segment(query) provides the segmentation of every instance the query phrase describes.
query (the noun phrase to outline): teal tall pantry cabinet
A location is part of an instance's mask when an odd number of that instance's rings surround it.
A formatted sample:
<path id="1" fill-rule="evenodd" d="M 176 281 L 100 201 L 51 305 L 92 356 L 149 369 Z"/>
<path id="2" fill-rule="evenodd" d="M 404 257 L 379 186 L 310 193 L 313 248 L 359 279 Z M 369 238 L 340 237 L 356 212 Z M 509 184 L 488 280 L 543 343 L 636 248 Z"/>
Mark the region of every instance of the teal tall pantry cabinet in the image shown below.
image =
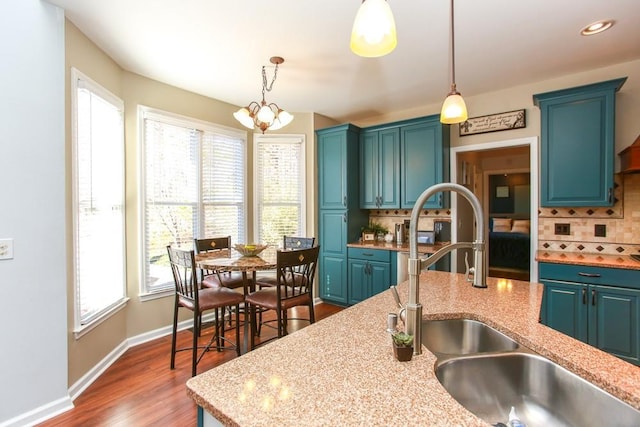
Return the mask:
<path id="1" fill-rule="evenodd" d="M 348 305 L 347 244 L 351 241 L 357 241 L 361 233 L 361 229 L 368 223 L 368 212 L 359 208 L 359 128 L 350 124 L 346 124 L 316 131 L 317 141 L 318 181 L 318 222 L 319 229 L 318 242 L 320 246 L 318 285 L 320 299 L 343 305 Z"/>

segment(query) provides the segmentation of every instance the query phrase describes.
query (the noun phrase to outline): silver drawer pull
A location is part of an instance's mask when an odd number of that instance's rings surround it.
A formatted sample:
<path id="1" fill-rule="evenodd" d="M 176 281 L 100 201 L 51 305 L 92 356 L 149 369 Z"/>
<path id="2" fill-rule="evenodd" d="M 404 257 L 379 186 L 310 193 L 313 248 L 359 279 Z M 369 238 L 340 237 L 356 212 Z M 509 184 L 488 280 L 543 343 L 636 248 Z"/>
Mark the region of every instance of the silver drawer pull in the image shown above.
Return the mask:
<path id="1" fill-rule="evenodd" d="M 584 277 L 597 278 L 601 277 L 601 275 L 597 273 L 587 273 L 579 272 L 578 275 Z"/>

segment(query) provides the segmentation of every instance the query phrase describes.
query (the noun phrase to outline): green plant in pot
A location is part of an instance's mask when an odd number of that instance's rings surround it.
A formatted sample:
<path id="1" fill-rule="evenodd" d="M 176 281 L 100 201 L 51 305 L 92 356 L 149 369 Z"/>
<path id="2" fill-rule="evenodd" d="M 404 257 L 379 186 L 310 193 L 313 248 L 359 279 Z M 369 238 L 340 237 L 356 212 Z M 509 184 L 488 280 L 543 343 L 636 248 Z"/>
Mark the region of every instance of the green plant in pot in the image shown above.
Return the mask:
<path id="1" fill-rule="evenodd" d="M 384 239 L 384 235 L 388 233 L 388 229 L 381 224 L 376 222 L 371 221 L 366 227 L 363 227 L 362 231 L 365 232 L 369 232 L 374 234 L 378 240 L 382 240 Z"/>
<path id="2" fill-rule="evenodd" d="M 397 360 L 402 361 L 410 361 L 412 357 L 413 353 L 413 336 L 400 331 L 392 334 L 392 338 L 394 351 L 394 354 Z"/>

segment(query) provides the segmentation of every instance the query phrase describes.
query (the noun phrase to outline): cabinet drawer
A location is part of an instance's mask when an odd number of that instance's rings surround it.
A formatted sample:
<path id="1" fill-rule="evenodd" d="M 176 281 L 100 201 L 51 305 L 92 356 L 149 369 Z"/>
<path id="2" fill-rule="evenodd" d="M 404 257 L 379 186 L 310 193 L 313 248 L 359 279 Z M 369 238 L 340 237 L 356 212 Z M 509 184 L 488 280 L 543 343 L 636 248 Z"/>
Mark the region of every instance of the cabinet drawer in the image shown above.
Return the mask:
<path id="1" fill-rule="evenodd" d="M 553 280 L 566 281 L 590 284 L 605 285 L 612 285 L 640 289 L 640 270 L 633 270 L 613 268 L 596 267 L 548 263 L 539 263 L 539 276 L 541 281 L 546 279 Z"/>
<path id="2" fill-rule="evenodd" d="M 391 251 L 387 250 L 376 249 L 360 248 L 356 248 L 348 247 L 348 257 L 358 259 L 373 261 L 390 262 L 390 257 Z"/>

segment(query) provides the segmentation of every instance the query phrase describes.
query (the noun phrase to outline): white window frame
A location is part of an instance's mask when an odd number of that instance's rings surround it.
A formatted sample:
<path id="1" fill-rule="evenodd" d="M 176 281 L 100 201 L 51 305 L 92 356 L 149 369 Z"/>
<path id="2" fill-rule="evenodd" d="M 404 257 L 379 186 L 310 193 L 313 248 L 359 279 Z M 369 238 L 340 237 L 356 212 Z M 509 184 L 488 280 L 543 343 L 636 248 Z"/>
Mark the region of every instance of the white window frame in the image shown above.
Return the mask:
<path id="1" fill-rule="evenodd" d="M 263 242 L 261 234 L 260 212 L 263 201 L 262 202 L 261 186 L 259 181 L 258 166 L 259 158 L 261 151 L 259 147 L 262 144 L 269 144 L 271 143 L 296 145 L 300 147 L 299 181 L 300 204 L 297 236 L 306 236 L 306 174 L 306 142 L 305 135 L 301 134 L 291 134 L 287 135 L 281 134 L 274 135 L 264 134 L 254 134 L 254 177 L 253 181 L 254 185 L 253 211 L 254 235 L 254 241 L 261 243 L 270 243 L 279 245 L 283 242 Z"/>
<path id="2" fill-rule="evenodd" d="M 146 301 L 174 294 L 174 285 L 172 281 L 162 286 L 152 287 L 147 283 L 146 272 L 145 246 L 146 242 L 146 224 L 145 220 L 146 210 L 146 186 L 145 129 L 145 118 L 156 120 L 172 125 L 197 130 L 209 132 L 241 140 L 243 147 L 242 161 L 246 172 L 247 158 L 247 143 L 246 132 L 232 128 L 142 105 L 138 105 L 138 169 L 139 195 L 138 203 L 139 209 L 139 252 L 138 256 L 139 264 L 140 301 Z M 194 233 L 194 237 L 206 237 L 201 234 L 204 227 L 204 219 L 202 195 L 200 190 L 202 185 L 202 170 L 198 169 L 198 197 L 197 208 L 198 214 L 197 229 Z M 242 225 L 244 234 L 247 235 L 247 180 L 245 179 L 243 189 L 243 205 L 245 214 Z M 200 157 L 202 150 L 202 146 L 197 152 Z M 201 164 L 200 159 L 197 164 Z"/>
<path id="3" fill-rule="evenodd" d="M 71 131 L 72 143 L 72 197 L 73 237 L 73 253 L 74 251 L 72 278 L 73 282 L 74 316 L 74 337 L 78 339 L 125 306 L 128 299 L 126 292 L 126 245 L 125 200 L 125 150 L 124 127 L 124 102 L 118 97 L 72 66 L 71 71 L 71 117 L 72 127 Z M 79 160 L 78 147 L 79 142 L 78 121 L 78 112 L 79 104 L 77 91 L 82 88 L 86 89 L 118 109 L 120 114 L 120 137 L 118 142 L 121 152 L 120 165 L 116 165 L 121 169 L 121 201 L 119 205 L 122 217 L 121 243 L 122 269 L 120 273 L 121 281 L 113 285 L 121 288 L 121 294 L 118 298 L 83 320 L 81 314 L 81 279 L 78 273 L 82 256 L 79 246 L 79 231 L 80 221 L 78 208 L 79 204 L 79 182 L 80 176 L 78 164 Z M 102 265 L 101 268 L 115 268 L 115 266 L 107 265 Z M 95 274 L 100 274 L 99 269 Z"/>

